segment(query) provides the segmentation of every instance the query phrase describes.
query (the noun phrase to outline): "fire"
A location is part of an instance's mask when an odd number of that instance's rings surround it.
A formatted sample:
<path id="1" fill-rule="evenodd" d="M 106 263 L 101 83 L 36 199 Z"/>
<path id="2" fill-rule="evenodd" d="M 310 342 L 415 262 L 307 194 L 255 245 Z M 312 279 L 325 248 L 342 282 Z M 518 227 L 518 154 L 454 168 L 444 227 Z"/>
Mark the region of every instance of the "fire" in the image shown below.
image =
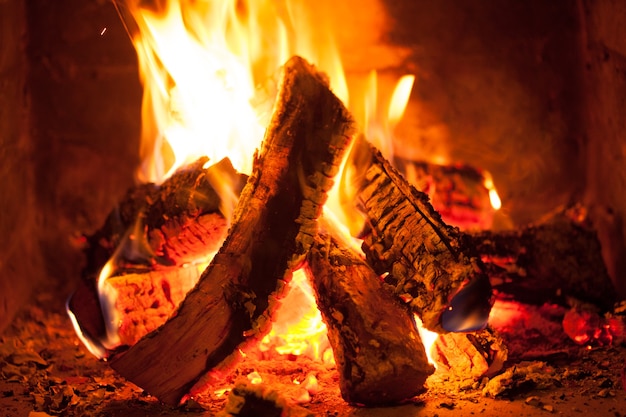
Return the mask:
<path id="1" fill-rule="evenodd" d="M 316 307 L 314 295 L 303 269 L 300 269 L 294 273 L 288 292 L 282 300 L 277 315 L 280 319 L 275 322 L 269 334 L 264 337 L 258 348 L 262 351 L 273 349 L 281 355 L 305 355 L 312 359 L 327 362 L 332 362 L 332 354 L 326 334 L 326 327 L 322 320 L 321 313 Z"/>
<path id="2" fill-rule="evenodd" d="M 289 1 L 283 4 L 272 1 L 233 1 L 225 0 L 209 2 L 182 0 L 171 0 L 163 6 L 147 7 L 141 2 L 132 2 L 124 13 L 129 13 L 138 30 L 132 36 L 138 56 L 141 78 L 144 88 L 141 151 L 142 164 L 137 176 L 140 181 L 160 183 L 177 169 L 206 154 L 213 163 L 227 156 L 240 173 L 250 174 L 254 153 L 261 141 L 274 101 L 275 75 L 282 64 L 292 55 L 299 55 L 314 63 L 329 76 L 332 90 L 346 103 L 348 99 L 347 86 L 338 52 L 328 30 L 310 14 L 303 1 Z M 278 353 L 295 355 L 306 354 L 312 358 L 332 360 L 325 334 L 326 330 L 303 273 L 296 273 L 288 295 L 283 301 L 284 320 L 277 322 L 261 344 L 259 349 L 275 348 Z M 222 211 L 229 216 L 237 198 L 229 192 L 229 185 L 216 180 L 215 186 L 228 209 Z"/>
<path id="3" fill-rule="evenodd" d="M 172 0 L 149 8 L 142 2 L 131 0 L 128 11 L 137 27 L 133 40 L 138 55 L 141 77 L 144 88 L 141 157 L 143 162 L 138 173 L 140 181 L 161 182 L 179 167 L 205 155 L 215 162 L 227 156 L 239 172 L 250 174 L 254 151 L 260 143 L 272 107 L 274 95 L 274 76 L 278 68 L 292 55 L 299 55 L 316 64 L 330 76 L 331 86 L 339 97 L 347 101 L 347 86 L 336 47 L 326 32 L 309 17 L 304 2 L 290 1 L 283 4 L 268 0 L 252 1 L 219 0 L 210 2 L 185 0 Z"/>
<path id="4" fill-rule="evenodd" d="M 228 157 L 237 171 L 250 175 L 255 151 L 259 147 L 273 106 L 277 71 L 290 56 L 299 55 L 313 63 L 329 76 L 331 89 L 350 108 L 348 87 L 338 50 L 327 22 L 320 18 L 324 14 L 303 0 L 286 0 L 282 2 L 267 0 L 173 0 L 147 3 L 139 0 L 129 0 L 127 7 L 118 10 L 131 29 L 133 43 L 136 48 L 144 92 L 142 113 L 141 164 L 136 176 L 139 181 L 161 183 L 179 168 L 196 160 L 201 156 L 209 156 L 209 165 Z M 306 355 L 318 360 L 332 362 L 325 326 L 304 272 L 296 271 L 273 328 L 258 347 L 263 352 L 271 348 L 284 355 Z M 358 91 L 364 111 L 356 117 L 364 135 L 378 147 L 389 160 L 393 157 L 393 133 L 406 108 L 415 79 L 412 75 L 401 77 L 391 95 L 388 106 L 381 106 L 377 73 L 371 71 L 364 90 Z M 116 293 L 106 282 L 114 273 L 116 259 L 112 259 L 102 270 L 98 282 L 107 328 L 107 338 L 100 347 L 89 344 L 98 357 L 120 343 L 114 308 Z M 342 197 L 337 186 L 331 192 L 325 208 L 326 217 L 356 234 L 363 219 L 341 209 Z M 238 198 L 222 179 L 215 179 L 215 184 L 225 207 L 222 211 L 229 216 Z M 489 176 L 484 185 L 489 189 L 494 208 L 500 208 L 493 182 Z M 428 351 L 435 339 L 431 334 L 422 332 Z M 261 383 L 260 377 L 249 374 L 252 383 Z M 211 255 L 199 261 L 207 262 Z"/>
<path id="5" fill-rule="evenodd" d="M 179 168 L 208 155 L 210 165 L 227 157 L 237 171 L 250 175 L 255 151 L 259 146 L 272 110 L 279 67 L 292 55 L 302 56 L 328 75 L 332 91 L 348 105 L 348 87 L 338 50 L 324 7 L 317 5 L 313 8 L 302 0 L 279 2 L 268 0 L 218 0 L 212 1 L 176 0 L 148 3 L 137 0 L 129 0 L 123 7 L 115 3 L 131 34 L 138 58 L 141 79 L 144 89 L 142 111 L 141 164 L 137 172 L 137 181 L 161 183 Z M 283 355 L 304 355 L 327 362 L 333 361 L 321 315 L 316 307 L 313 292 L 303 271 L 296 271 L 273 328 L 258 347 L 261 351 L 271 348 Z M 129 231 L 121 246 L 99 274 L 98 289 L 106 325 L 106 340 L 87 343 L 99 357 L 125 340 L 118 327 L 122 321 L 116 308 L 118 292 L 107 282 L 115 273 L 120 251 L 141 252 L 141 244 L 135 246 L 130 237 L 137 233 Z M 365 94 L 366 105 L 371 111 L 360 122 L 365 130 L 382 148 L 391 142 L 389 138 L 407 103 L 414 79 L 411 75 L 401 79 L 386 117 L 382 108 L 377 106 L 376 74 L 372 73 Z M 222 201 L 222 212 L 229 217 L 238 198 L 224 179 L 210 178 Z M 336 194 L 330 196 L 326 209 L 327 216 L 335 218 L 335 223 L 347 225 L 354 213 L 344 213 Z M 208 254 L 199 262 L 206 263 L 213 254 Z M 334 7 L 329 1 L 325 8 Z"/>
<path id="6" fill-rule="evenodd" d="M 437 333 L 430 331 L 423 327 L 421 319 L 415 315 L 414 318 L 415 319 L 420 336 L 424 345 L 425 351 L 429 361 L 429 363 L 437 367 L 436 361 L 434 360 L 432 352 L 433 347 L 439 335 Z"/>

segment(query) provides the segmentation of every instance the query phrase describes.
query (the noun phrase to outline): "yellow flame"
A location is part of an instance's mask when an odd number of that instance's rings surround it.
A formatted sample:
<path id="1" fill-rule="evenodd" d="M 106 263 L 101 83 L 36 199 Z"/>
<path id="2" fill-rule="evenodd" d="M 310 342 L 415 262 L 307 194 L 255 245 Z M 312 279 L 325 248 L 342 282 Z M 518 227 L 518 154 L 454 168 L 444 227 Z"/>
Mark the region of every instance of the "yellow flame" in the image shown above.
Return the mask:
<path id="1" fill-rule="evenodd" d="M 396 86 L 392 95 L 387 115 L 388 120 L 390 124 L 390 130 L 393 130 L 397 124 L 402 118 L 407 107 L 415 79 L 415 75 L 406 75 L 401 77 Z"/>
<path id="2" fill-rule="evenodd" d="M 310 17 L 306 3 L 300 0 L 286 1 L 283 7 L 271 0 L 216 0 L 211 2 L 188 0 L 170 0 L 161 8 L 146 8 L 141 1 L 131 2 L 129 9 L 138 28 L 133 40 L 137 51 L 144 90 L 141 156 L 143 162 L 138 176 L 141 181 L 161 182 L 179 167 L 205 155 L 215 162 L 227 156 L 239 172 L 250 174 L 254 150 L 260 143 L 273 101 L 273 76 L 289 56 L 297 54 L 312 62 L 329 75 L 334 92 L 347 103 L 347 87 L 337 48 L 328 30 Z"/>
<path id="3" fill-rule="evenodd" d="M 497 211 L 501 208 L 502 204 L 501 200 L 493 182 L 492 175 L 487 171 L 483 171 L 484 181 L 484 187 L 488 190 L 489 194 L 489 198 L 493 209 Z"/>
<path id="4" fill-rule="evenodd" d="M 433 346 L 439 336 L 438 333 L 430 331 L 424 327 L 420 318 L 415 314 L 414 317 L 420 337 L 424 346 L 429 363 L 436 367 L 438 366 L 432 355 Z"/>
<path id="5" fill-rule="evenodd" d="M 304 355 L 315 360 L 323 360 L 324 354 L 329 348 L 329 343 L 326 335 L 327 330 L 315 302 L 314 293 L 308 281 L 303 269 L 294 272 L 287 294 L 281 301 L 281 305 L 276 313 L 277 318 L 269 334 L 264 337 L 260 346 L 261 350 L 266 351 L 273 348 L 278 353 L 284 355 Z"/>
<path id="6" fill-rule="evenodd" d="M 137 51 L 144 90 L 143 127 L 141 156 L 143 163 L 138 177 L 144 181 L 161 182 L 179 167 L 205 155 L 215 162 L 227 155 L 237 170 L 248 174 L 251 170 L 252 154 L 262 135 L 264 129 L 251 102 L 255 96 L 254 77 L 249 71 L 249 56 L 232 52 L 243 48 L 239 41 L 248 34 L 242 33 L 236 4 L 181 1 L 169 1 L 164 10 L 154 10 L 138 7 L 130 9 L 140 30 L 133 40 Z"/>

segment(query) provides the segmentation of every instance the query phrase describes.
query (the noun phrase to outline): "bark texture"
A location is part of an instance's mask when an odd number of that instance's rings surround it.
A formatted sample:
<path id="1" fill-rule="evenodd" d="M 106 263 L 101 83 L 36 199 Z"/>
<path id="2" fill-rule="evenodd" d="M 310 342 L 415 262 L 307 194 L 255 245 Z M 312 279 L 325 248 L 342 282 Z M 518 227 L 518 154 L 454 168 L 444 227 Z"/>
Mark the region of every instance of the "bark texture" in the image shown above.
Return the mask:
<path id="1" fill-rule="evenodd" d="M 316 301 L 328 330 L 328 334 L 339 373 L 339 382 L 342 396 L 346 401 L 370 406 L 397 403 L 415 396 L 422 390 L 425 380 L 435 370 L 429 362 L 412 314 L 407 307 L 385 290 L 379 276 L 355 252 L 340 244 L 339 240 L 326 234 L 319 234 L 308 256 L 307 271 L 316 294 Z"/>
<path id="2" fill-rule="evenodd" d="M 415 313 L 419 315 L 425 327 L 432 331 L 465 330 L 486 321 L 490 308 L 491 290 L 481 260 L 458 229 L 445 224 L 429 202 L 428 196 L 412 187 L 382 156 L 379 152 L 363 139 L 358 139 L 353 148 L 352 161 L 356 161 L 356 168 L 350 180 L 356 190 L 355 200 L 357 208 L 365 214 L 370 230 L 364 236 L 363 248 L 369 262 L 377 273 L 386 274 L 385 281 L 391 288 L 393 292 L 407 302 Z M 457 315 L 452 304 L 453 298 L 466 287 L 472 294 L 463 294 L 466 299 L 465 306 L 458 309 L 459 315 L 452 320 L 450 326 L 443 326 L 443 313 Z M 475 284 L 474 289 L 470 289 L 470 284 Z"/>
<path id="3" fill-rule="evenodd" d="M 492 285 L 500 297 L 533 304 L 542 304 L 546 302 L 564 302 L 568 296 L 591 303 L 608 312 L 617 300 L 618 294 L 607 271 L 602 255 L 601 245 L 593 228 L 574 220 L 563 212 L 540 224 L 533 225 L 510 231 L 495 232 L 486 231 L 470 235 L 471 242 L 480 254 L 487 265 Z"/>
<path id="4" fill-rule="evenodd" d="M 217 250 L 226 236 L 228 225 L 221 206 L 227 203 L 220 195 L 220 181 L 232 184 L 232 193 L 238 196 L 246 182 L 245 175 L 237 173 L 227 159 L 204 169 L 209 159 L 203 156 L 194 163 L 180 169 L 160 186 L 152 183 L 139 185 L 129 190 L 120 203 L 112 210 L 101 229 L 87 238 L 88 245 L 86 249 L 87 265 L 83 273 L 84 277 L 97 276 L 106 262 L 117 252 L 117 269 L 123 269 L 127 264 L 131 269 L 141 265 L 148 267 L 155 265 L 173 266 L 192 262 L 205 257 L 208 252 Z"/>

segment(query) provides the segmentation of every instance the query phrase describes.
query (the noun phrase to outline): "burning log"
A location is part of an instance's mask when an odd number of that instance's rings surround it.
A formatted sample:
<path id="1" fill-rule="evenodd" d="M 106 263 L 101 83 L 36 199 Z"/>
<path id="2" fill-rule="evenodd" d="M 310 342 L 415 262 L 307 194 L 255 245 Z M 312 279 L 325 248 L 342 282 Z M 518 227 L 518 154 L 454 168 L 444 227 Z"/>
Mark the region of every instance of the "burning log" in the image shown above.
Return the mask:
<path id="1" fill-rule="evenodd" d="M 562 301 L 566 297 L 571 297 L 594 304 L 605 311 L 609 311 L 617 300 L 617 295 L 602 258 L 600 243 L 595 232 L 590 228 L 564 214 L 560 214 L 540 224 L 528 226 L 517 230 L 496 232 L 486 231 L 469 235 L 470 242 L 477 249 L 487 266 L 492 285 L 502 298 L 511 298 L 521 302 L 539 305 L 548 302 Z"/>
<path id="2" fill-rule="evenodd" d="M 317 227 L 316 221 L 339 166 L 340 157 L 350 141 L 352 122 L 347 110 L 328 88 L 327 81 L 302 59 L 297 57 L 291 59 L 284 67 L 277 103 L 261 149 L 254 162 L 254 169 L 240 197 L 227 238 L 196 286 L 187 296 L 174 317 L 124 352 L 116 352 L 109 360 L 112 367 L 125 377 L 166 403 L 176 404 L 188 393 L 218 380 L 239 357 L 239 351 L 248 343 L 259 339 L 269 330 L 272 314 L 283 287 L 290 278 L 292 270 L 302 262 L 313 240 Z"/>
<path id="3" fill-rule="evenodd" d="M 119 344 L 132 346 L 142 337 L 154 330 L 164 323 L 176 309 L 185 297 L 188 291 L 192 289 L 198 280 L 202 271 L 194 265 L 184 267 L 172 267 L 146 272 L 125 274 L 107 279 L 103 285 L 103 292 L 108 293 L 114 292 L 116 296 L 114 305 L 108 307 L 112 309 L 113 316 L 117 317 L 118 326 Z"/>
<path id="4" fill-rule="evenodd" d="M 340 245 L 336 238 L 319 233 L 309 254 L 307 267 L 309 278 L 316 293 L 316 301 L 328 330 L 328 336 L 339 372 L 342 397 L 348 402 L 369 405 L 397 403 L 415 396 L 423 387 L 425 380 L 434 370 L 428 359 L 411 312 L 383 288 L 383 284 L 376 273 L 356 253 Z"/>
<path id="5" fill-rule="evenodd" d="M 393 161 L 399 172 L 406 178 L 408 182 L 419 190 L 429 195 L 431 204 L 441 216 L 444 222 L 455 225 L 462 230 L 470 230 L 474 229 L 485 230 L 491 229 L 495 210 L 492 203 L 490 194 L 496 190 L 487 186 L 492 183 L 489 174 L 485 172 L 468 165 L 459 164 L 441 165 L 424 161 L 407 159 L 395 156 Z"/>
<path id="6" fill-rule="evenodd" d="M 151 266 L 155 264 L 170 266 L 190 263 L 206 257 L 206 253 L 217 251 L 225 237 L 228 226 L 222 207 L 224 202 L 220 195 L 222 184 L 227 184 L 234 196 L 239 195 L 247 179 L 245 175 L 237 173 L 227 159 L 204 169 L 209 158 L 204 157 L 180 169 L 161 185 L 151 183 L 139 185 L 130 190 L 107 218 L 102 228 L 88 238 L 85 253 L 88 261 L 82 276 L 97 276 L 104 265 L 118 251 L 117 269 L 124 269 L 124 263 L 135 269 L 138 265 Z"/>
<path id="7" fill-rule="evenodd" d="M 429 202 L 428 196 L 412 187 L 382 156 L 379 152 L 364 140 L 360 139 L 355 143 L 352 156 L 355 166 L 355 172 L 349 181 L 356 189 L 356 207 L 366 215 L 370 229 L 364 237 L 363 249 L 369 262 L 378 274 L 386 274 L 385 281 L 394 293 L 406 301 L 428 329 L 439 332 L 476 330 L 485 326 L 491 306 L 491 288 L 481 260 L 457 229 L 445 224 Z"/>
<path id="8" fill-rule="evenodd" d="M 218 192 L 221 182 L 232 187 L 232 193 L 240 193 L 246 180 L 245 176 L 237 173 L 227 158 L 208 168 L 203 168 L 209 159 L 203 157 L 176 172 L 161 185 L 145 184 L 132 188 L 108 216 L 103 226 L 92 235 L 87 237 L 87 245 L 84 251 L 87 262 L 82 274 L 83 278 L 69 301 L 68 306 L 78 323 L 84 336 L 97 346 L 106 335 L 106 328 L 100 303 L 97 285 L 100 272 L 109 260 L 113 260 L 113 276 L 122 277 L 129 273 L 148 282 L 154 282 L 156 276 L 169 288 L 170 300 L 173 293 L 189 290 L 188 275 L 175 271 L 176 267 L 205 260 L 210 253 L 216 251 L 225 238 L 229 223 L 222 211 L 223 201 Z M 134 310 L 139 309 L 141 304 L 151 305 L 156 302 L 161 306 L 165 305 L 156 297 L 141 297 Z M 126 320 L 123 313 L 122 324 L 129 332 L 136 333 L 127 324 L 134 319 Z M 110 283 L 120 290 L 119 282 L 127 278 L 116 278 L 118 283 Z M 161 317 L 160 322 L 166 319 L 165 311 L 156 314 Z M 171 312 L 178 305 L 178 301 L 167 310 Z M 137 298 L 142 291 L 136 291 L 131 298 Z M 155 316 L 153 311 L 146 311 L 147 315 Z M 193 279 L 199 279 L 199 271 Z"/>

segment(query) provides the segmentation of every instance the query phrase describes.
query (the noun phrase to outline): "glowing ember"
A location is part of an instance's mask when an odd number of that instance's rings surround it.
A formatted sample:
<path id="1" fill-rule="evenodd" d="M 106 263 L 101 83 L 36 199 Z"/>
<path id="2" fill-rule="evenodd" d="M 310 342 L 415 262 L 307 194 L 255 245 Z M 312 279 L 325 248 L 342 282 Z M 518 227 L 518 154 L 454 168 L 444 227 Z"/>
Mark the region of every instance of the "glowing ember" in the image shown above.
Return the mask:
<path id="1" fill-rule="evenodd" d="M 258 372 L 254 371 L 247 375 L 248 380 L 253 384 L 257 385 L 262 383 L 263 381 L 262 377 L 261 376 Z"/>

